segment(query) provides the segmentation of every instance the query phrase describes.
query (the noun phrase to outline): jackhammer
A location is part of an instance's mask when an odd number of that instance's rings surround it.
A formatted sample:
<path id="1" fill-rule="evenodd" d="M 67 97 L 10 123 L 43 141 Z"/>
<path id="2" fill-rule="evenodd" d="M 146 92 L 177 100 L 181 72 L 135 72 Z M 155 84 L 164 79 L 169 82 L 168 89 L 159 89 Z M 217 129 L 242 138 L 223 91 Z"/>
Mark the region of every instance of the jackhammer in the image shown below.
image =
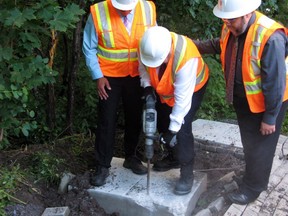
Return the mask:
<path id="1" fill-rule="evenodd" d="M 153 96 L 149 94 L 146 98 L 146 102 L 145 107 L 143 114 L 143 131 L 145 134 L 145 152 L 147 160 L 147 166 L 148 170 L 147 175 L 147 193 L 149 196 L 150 178 L 150 161 L 152 158 L 154 154 L 154 150 L 153 145 L 154 140 L 157 139 L 156 134 L 155 136 L 157 129 L 157 113 L 155 108 L 155 104 L 156 102 Z"/>

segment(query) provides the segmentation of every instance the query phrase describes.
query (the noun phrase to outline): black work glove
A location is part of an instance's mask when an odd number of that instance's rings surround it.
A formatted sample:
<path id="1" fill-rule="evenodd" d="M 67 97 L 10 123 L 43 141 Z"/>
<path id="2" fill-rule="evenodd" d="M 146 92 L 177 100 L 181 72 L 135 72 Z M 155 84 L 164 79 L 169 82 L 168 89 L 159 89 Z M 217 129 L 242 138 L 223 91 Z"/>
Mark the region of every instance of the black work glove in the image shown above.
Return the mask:
<path id="1" fill-rule="evenodd" d="M 173 132 L 169 130 L 169 131 L 163 134 L 160 134 L 160 142 L 165 145 L 169 145 L 170 147 L 174 147 L 177 143 L 177 142 L 176 138 L 177 134 L 176 132 Z"/>
<path id="2" fill-rule="evenodd" d="M 156 98 L 155 91 L 152 86 L 147 86 L 149 87 L 145 87 L 144 90 L 143 98 L 146 102 L 147 101 L 147 97 L 149 96 L 152 97 L 153 100 L 156 101 Z"/>

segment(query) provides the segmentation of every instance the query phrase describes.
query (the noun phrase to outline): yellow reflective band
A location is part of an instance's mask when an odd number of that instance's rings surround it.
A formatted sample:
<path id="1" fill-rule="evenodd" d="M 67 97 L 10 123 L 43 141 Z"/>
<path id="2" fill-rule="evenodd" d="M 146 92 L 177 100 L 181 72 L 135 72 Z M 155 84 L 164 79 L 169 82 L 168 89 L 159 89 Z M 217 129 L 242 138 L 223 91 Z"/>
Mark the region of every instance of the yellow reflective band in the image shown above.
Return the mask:
<path id="1" fill-rule="evenodd" d="M 109 39 L 111 46 L 111 47 L 115 47 L 115 43 L 112 31 L 112 27 L 111 20 L 108 8 L 108 6 L 109 5 L 105 4 L 105 12 L 107 20 L 107 25 L 109 30 L 111 30 L 111 32 L 109 32 Z"/>
<path id="2" fill-rule="evenodd" d="M 261 42 L 263 41 L 263 37 L 265 36 L 267 29 L 260 25 L 259 25 L 257 29 L 254 32 L 251 49 L 250 51 L 251 53 L 250 71 L 252 76 L 259 76 L 261 71 L 260 72 L 261 65 L 260 56 L 260 52 Z"/>
<path id="3" fill-rule="evenodd" d="M 143 1 L 139 1 L 141 6 L 142 16 L 145 29 L 146 30 L 147 21 L 146 20 L 145 9 L 144 2 Z"/>
<path id="4" fill-rule="evenodd" d="M 196 80 L 196 85 L 202 82 L 203 81 L 205 76 L 204 77 L 206 69 L 206 64 L 205 64 L 203 59 L 201 57 L 201 63 L 203 66 L 201 72 L 197 75 Z"/>
<path id="5" fill-rule="evenodd" d="M 256 78 L 258 79 L 252 82 L 247 82 L 243 83 L 245 84 L 245 87 L 247 95 L 257 94 L 261 92 L 262 92 L 261 85 L 261 78 L 259 77 L 260 78 Z"/>
<path id="6" fill-rule="evenodd" d="M 175 45 L 175 50 L 180 51 L 178 52 L 174 52 L 175 54 L 173 64 L 173 70 L 175 73 L 178 69 L 182 61 L 183 60 L 187 45 L 187 41 L 186 40 L 183 36 L 172 33 L 174 35 L 175 41 L 176 47 Z"/>
<path id="7" fill-rule="evenodd" d="M 97 18 L 99 21 L 99 29 L 101 33 L 102 31 L 102 35 L 99 35 L 99 37 L 102 37 L 102 40 L 106 47 L 112 48 L 115 47 L 115 43 L 112 31 L 112 27 L 108 7 L 108 5 L 106 1 L 98 4 L 97 5 L 96 10 L 95 10 Z"/>
<path id="8" fill-rule="evenodd" d="M 145 31 L 146 31 L 148 27 L 152 25 L 152 21 L 154 20 L 153 17 L 153 11 L 151 3 L 146 1 L 139 1 L 141 6 L 142 14 L 143 18 L 143 22 Z"/>
<path id="9" fill-rule="evenodd" d="M 111 50 L 105 48 L 101 46 L 99 46 L 98 55 L 104 59 L 117 62 L 127 62 L 128 60 L 132 61 L 136 61 L 138 60 L 137 53 L 137 48 L 131 49 Z"/>
<path id="10" fill-rule="evenodd" d="M 98 4 L 95 4 L 95 9 L 97 20 L 101 21 L 100 22 L 99 28 L 101 29 L 99 29 L 102 33 L 103 31 L 103 29 L 101 24 L 102 22 L 100 16 L 100 14 Z"/>

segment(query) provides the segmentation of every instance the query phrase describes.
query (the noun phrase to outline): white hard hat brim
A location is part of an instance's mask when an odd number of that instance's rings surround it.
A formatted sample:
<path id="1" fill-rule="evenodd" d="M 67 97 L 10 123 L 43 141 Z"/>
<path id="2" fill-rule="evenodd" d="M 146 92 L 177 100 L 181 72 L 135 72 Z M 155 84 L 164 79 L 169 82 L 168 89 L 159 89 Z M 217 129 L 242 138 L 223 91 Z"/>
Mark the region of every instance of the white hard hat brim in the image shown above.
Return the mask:
<path id="1" fill-rule="evenodd" d="M 116 9 L 125 11 L 132 10 L 134 9 L 138 2 L 138 0 L 136 0 L 132 3 L 128 5 L 123 4 L 119 4 L 116 0 L 112 0 L 112 4 L 114 8 L 115 7 Z"/>
<path id="2" fill-rule="evenodd" d="M 166 55 L 162 57 L 157 60 L 154 59 L 156 58 L 152 58 L 149 56 L 144 56 L 141 52 L 140 55 L 140 59 L 143 64 L 148 67 L 155 68 L 160 66 L 165 60 L 169 53 Z"/>
<path id="3" fill-rule="evenodd" d="M 255 1 L 251 1 L 249 7 L 243 8 L 239 8 L 239 10 L 235 11 L 228 12 L 226 11 L 221 10 L 218 6 L 218 4 L 214 7 L 213 12 L 214 15 L 219 18 L 226 19 L 231 19 L 241 17 L 254 11 L 261 5 L 261 0 L 257 0 Z"/>

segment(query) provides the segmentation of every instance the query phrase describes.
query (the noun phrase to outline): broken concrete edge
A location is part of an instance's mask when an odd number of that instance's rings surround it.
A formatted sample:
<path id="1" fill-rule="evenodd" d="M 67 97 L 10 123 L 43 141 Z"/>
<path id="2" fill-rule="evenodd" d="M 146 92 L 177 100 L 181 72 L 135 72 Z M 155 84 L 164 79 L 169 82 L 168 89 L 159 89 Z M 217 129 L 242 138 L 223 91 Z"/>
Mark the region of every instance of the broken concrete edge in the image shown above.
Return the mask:
<path id="1" fill-rule="evenodd" d="M 234 156 L 239 159 L 244 160 L 244 155 L 243 150 L 242 148 L 230 145 L 231 146 L 213 141 L 205 140 L 197 138 L 193 138 L 195 139 L 195 148 L 197 148 L 198 146 L 199 149 L 215 153 L 230 153 Z"/>

